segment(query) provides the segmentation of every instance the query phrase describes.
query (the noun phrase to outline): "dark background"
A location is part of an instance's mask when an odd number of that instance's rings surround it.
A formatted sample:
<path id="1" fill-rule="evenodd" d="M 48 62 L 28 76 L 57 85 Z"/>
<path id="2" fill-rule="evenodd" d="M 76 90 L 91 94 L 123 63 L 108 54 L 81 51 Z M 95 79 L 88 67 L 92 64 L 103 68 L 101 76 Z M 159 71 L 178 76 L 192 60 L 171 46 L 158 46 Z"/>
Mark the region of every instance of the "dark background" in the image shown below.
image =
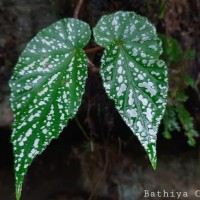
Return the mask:
<path id="1" fill-rule="evenodd" d="M 99 75 L 89 72 L 85 93 L 77 117 L 87 133 L 89 140 L 85 138 L 75 120 L 71 120 L 58 139 L 53 141 L 43 154 L 35 159 L 30 167 L 25 179 L 23 187 L 22 200 L 66 200 L 71 199 L 75 200 L 94 199 L 123 200 L 159 199 L 165 198 L 144 198 L 144 188 L 153 191 L 170 190 L 187 192 L 191 199 L 195 199 L 194 192 L 200 188 L 200 153 L 198 137 L 194 148 L 189 146 L 183 130 L 172 133 L 172 139 L 168 140 L 162 136 L 162 124 L 158 136 L 158 167 L 156 171 L 153 170 L 141 145 L 122 120 L 112 102 L 106 95 Z M 0 0 L 0 200 L 15 200 L 14 181 L 14 172 L 12 146 L 10 142 L 12 114 L 9 104 L 10 91 L 8 85 L 12 70 L 20 54 L 27 43 L 39 30 L 64 17 L 72 17 L 77 1 L 71 0 Z M 157 28 L 158 32 L 175 38 L 180 44 L 183 50 L 194 49 L 196 53 L 194 60 L 185 63 L 181 70 L 185 71 L 196 81 L 196 89 L 188 88 L 186 92 L 189 97 L 185 105 L 194 118 L 194 127 L 199 131 L 200 114 L 198 90 L 200 79 L 200 50 L 200 2 L 196 0 L 126 0 L 85 0 L 79 14 L 79 18 L 89 23 L 92 28 L 102 15 L 111 13 L 119 10 L 132 11 L 147 17 Z M 102 50 L 89 55 L 98 68 Z M 87 47 L 96 46 L 92 41 Z"/>

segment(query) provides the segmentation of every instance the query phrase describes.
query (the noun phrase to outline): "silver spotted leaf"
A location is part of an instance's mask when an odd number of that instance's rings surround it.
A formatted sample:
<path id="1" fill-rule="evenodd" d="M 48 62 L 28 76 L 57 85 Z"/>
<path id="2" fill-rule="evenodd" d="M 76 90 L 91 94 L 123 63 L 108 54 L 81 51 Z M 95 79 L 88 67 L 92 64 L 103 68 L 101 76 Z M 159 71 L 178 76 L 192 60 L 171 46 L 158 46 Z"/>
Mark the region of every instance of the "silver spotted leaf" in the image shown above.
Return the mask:
<path id="1" fill-rule="evenodd" d="M 76 19 L 62 19 L 39 32 L 29 43 L 21 55 L 14 69 L 13 75 L 10 81 L 11 93 L 11 103 L 14 114 L 14 121 L 12 139 L 14 147 L 16 182 L 16 195 L 19 200 L 21 193 L 23 180 L 29 166 L 36 155 L 41 154 L 53 138 L 57 138 L 59 134 L 67 124 L 68 120 L 75 115 L 81 102 L 87 76 L 87 59 L 85 54 L 83 48 L 88 42 L 90 38 L 90 27 L 85 23 Z"/>
<path id="2" fill-rule="evenodd" d="M 120 12 L 122 11 L 109 15 L 103 16 L 93 30 L 96 43 L 104 47 L 105 51 L 102 60 L 101 73 L 106 91 L 110 98 L 114 100 L 116 107 L 123 119 L 138 138 L 141 143 L 146 150 L 153 167 L 156 168 L 156 142 L 158 127 L 163 116 L 166 104 L 166 100 L 168 87 L 167 78 L 167 69 L 164 62 L 158 58 L 162 52 L 161 42 L 157 36 L 154 26 L 144 17 L 138 15 L 133 12 Z"/>

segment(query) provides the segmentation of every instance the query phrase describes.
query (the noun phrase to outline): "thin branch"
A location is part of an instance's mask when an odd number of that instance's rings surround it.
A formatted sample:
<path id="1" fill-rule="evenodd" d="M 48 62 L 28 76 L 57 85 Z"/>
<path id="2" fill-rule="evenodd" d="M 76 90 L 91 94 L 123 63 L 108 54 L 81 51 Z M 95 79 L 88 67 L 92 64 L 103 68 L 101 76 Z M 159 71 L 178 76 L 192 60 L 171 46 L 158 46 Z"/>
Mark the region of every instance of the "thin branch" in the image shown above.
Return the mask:
<path id="1" fill-rule="evenodd" d="M 103 49 L 103 47 L 99 46 L 97 46 L 97 47 L 85 49 L 85 52 L 88 53 L 95 52 Z"/>
<path id="2" fill-rule="evenodd" d="M 90 141 L 90 138 L 88 136 L 86 132 L 80 123 L 77 117 L 74 117 L 77 124 L 80 129 L 87 140 Z"/>
<path id="3" fill-rule="evenodd" d="M 84 0 L 78 0 L 78 2 L 74 11 L 73 17 L 77 19 L 82 5 Z"/>
<path id="4" fill-rule="evenodd" d="M 95 74 L 99 73 L 99 67 L 98 69 L 88 57 L 88 65 L 89 63 L 88 67 L 91 72 Z"/>
<path id="5" fill-rule="evenodd" d="M 99 73 L 99 67 L 98 69 L 88 57 L 88 65 L 89 63 L 88 67 L 91 72 L 97 74 L 95 73 Z M 89 53 L 98 51 L 103 49 L 103 47 L 99 46 L 97 46 L 97 47 L 85 49 L 85 53 Z"/>
<path id="6" fill-rule="evenodd" d="M 82 5 L 84 1 L 85 0 L 77 0 L 77 4 L 75 8 L 73 16 L 74 18 L 78 18 L 79 13 Z M 89 67 L 88 65 L 89 70 L 93 73 L 99 73 L 99 69 L 96 67 L 95 66 L 89 58 L 88 59 Z M 94 52 L 100 50 L 104 49 L 103 48 L 99 46 L 96 47 L 87 49 L 86 48 L 85 52 L 88 53 Z"/>

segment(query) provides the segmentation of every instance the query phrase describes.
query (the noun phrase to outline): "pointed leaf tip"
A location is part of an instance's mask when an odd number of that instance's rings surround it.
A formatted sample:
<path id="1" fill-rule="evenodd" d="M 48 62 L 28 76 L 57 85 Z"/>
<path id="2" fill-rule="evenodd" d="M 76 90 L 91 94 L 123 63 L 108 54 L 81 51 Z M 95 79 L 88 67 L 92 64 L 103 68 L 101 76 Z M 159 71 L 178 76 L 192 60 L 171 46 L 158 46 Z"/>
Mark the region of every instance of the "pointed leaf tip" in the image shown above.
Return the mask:
<path id="1" fill-rule="evenodd" d="M 133 12 L 122 12 L 121 11 L 108 15 L 102 17 L 94 29 L 94 35 L 96 43 L 97 43 L 105 48 L 104 54 L 102 58 L 101 74 L 104 86 L 109 97 L 115 101 L 115 105 L 123 119 L 137 137 L 147 152 L 152 165 L 155 170 L 156 167 L 156 150 L 155 146 L 158 128 L 159 125 L 164 113 L 167 100 L 168 83 L 167 76 L 167 68 L 165 64 L 159 57 L 162 52 L 161 42 L 156 33 L 155 27 L 144 17 L 138 15 Z"/>
<path id="2" fill-rule="evenodd" d="M 22 184 L 17 184 L 16 182 L 16 200 L 20 200 L 21 196 L 22 188 Z"/>
<path id="3" fill-rule="evenodd" d="M 157 161 L 156 148 L 156 144 L 154 143 L 150 143 L 149 145 L 148 143 L 147 151 L 146 149 L 148 157 L 152 166 L 155 171 L 157 167 Z"/>
<path id="4" fill-rule="evenodd" d="M 43 152 L 52 139 L 56 139 L 67 124 L 68 120 L 74 116 L 80 106 L 87 76 L 87 58 L 83 49 L 90 39 L 90 28 L 86 23 L 76 19 L 69 19 L 63 19 L 53 24 L 39 32 L 30 42 L 21 55 L 16 66 L 15 66 L 13 75 L 10 81 L 11 93 L 11 103 L 14 115 L 14 121 L 12 137 L 12 141 L 14 150 L 15 160 L 16 192 L 16 198 L 19 200 L 21 195 L 23 180 L 29 166 L 35 157 Z"/>

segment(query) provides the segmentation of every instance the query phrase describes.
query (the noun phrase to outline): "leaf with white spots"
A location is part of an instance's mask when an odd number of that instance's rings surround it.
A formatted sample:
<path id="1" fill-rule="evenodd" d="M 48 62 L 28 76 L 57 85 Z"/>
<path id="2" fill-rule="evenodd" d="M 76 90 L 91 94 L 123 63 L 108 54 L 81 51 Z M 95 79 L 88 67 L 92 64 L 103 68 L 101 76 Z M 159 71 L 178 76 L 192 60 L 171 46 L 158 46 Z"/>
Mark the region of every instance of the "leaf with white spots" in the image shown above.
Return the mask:
<path id="1" fill-rule="evenodd" d="M 164 62 L 158 58 L 162 52 L 161 43 L 156 33 L 154 26 L 144 17 L 138 15 L 133 12 L 116 12 L 115 14 L 107 15 L 102 17 L 94 29 L 94 36 L 97 43 L 105 48 L 105 51 L 102 60 L 101 73 L 106 91 L 110 98 L 114 100 L 116 107 L 123 119 L 138 138 L 145 149 L 146 150 L 153 167 L 156 168 L 156 142 L 158 127 L 163 116 L 166 104 L 166 100 L 168 87 L 167 78 L 167 69 Z"/>
<path id="2" fill-rule="evenodd" d="M 83 48 L 88 42 L 90 38 L 90 27 L 85 23 L 76 19 L 62 19 L 39 32 L 31 41 L 27 46 L 21 55 L 15 68 L 10 82 L 11 92 L 11 103 L 15 118 L 13 127 L 12 142 L 14 146 L 16 181 L 16 195 L 18 200 L 20 198 L 23 180 L 28 168 L 35 156 L 42 153 L 52 139 L 57 138 L 59 134 L 67 124 L 68 120 L 75 115 L 81 102 L 87 76 L 87 59 L 85 54 Z"/>

